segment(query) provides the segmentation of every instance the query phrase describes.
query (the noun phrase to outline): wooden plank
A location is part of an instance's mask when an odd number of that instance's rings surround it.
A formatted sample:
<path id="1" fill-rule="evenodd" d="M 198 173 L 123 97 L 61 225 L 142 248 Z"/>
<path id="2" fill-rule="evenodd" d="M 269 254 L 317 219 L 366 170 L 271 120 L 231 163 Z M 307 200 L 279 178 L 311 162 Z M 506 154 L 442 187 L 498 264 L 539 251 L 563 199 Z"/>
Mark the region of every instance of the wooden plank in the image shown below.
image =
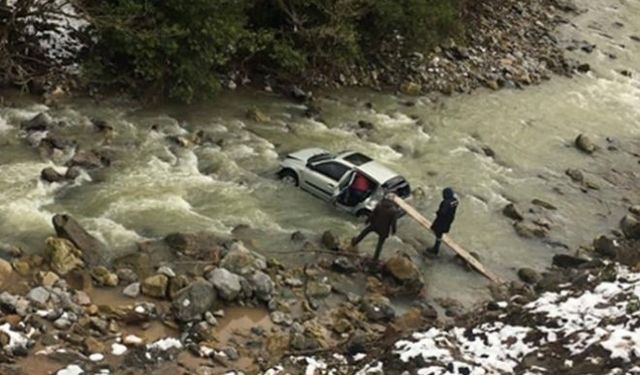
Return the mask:
<path id="1" fill-rule="evenodd" d="M 445 244 L 446 244 L 463 259 L 485 277 L 495 283 L 502 283 L 503 280 L 487 269 L 474 257 L 459 245 L 446 235 L 444 235 L 442 239 Z M 431 230 L 431 222 L 422 215 L 414 208 L 399 197 L 394 194 L 390 194 L 390 198 L 411 217 L 428 230 Z"/>

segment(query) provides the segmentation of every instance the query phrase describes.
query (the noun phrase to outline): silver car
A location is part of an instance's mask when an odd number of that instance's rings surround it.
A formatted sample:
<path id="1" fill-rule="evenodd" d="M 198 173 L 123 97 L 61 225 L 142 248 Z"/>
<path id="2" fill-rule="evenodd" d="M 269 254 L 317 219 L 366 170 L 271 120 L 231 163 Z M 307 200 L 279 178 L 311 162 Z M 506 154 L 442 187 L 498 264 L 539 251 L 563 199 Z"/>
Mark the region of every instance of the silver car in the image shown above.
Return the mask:
<path id="1" fill-rule="evenodd" d="M 336 207 L 359 217 L 368 215 L 383 197 L 385 193 L 393 192 L 403 198 L 408 198 L 411 192 L 409 183 L 402 176 L 360 152 L 348 151 L 333 155 L 327 151 L 319 148 L 309 148 L 289 154 L 281 163 L 278 177 L 284 182 L 291 185 L 300 187 L 306 191 L 326 201 L 334 202 Z M 365 177 L 368 183 L 368 189 L 355 202 L 351 199 L 346 199 L 349 193 L 349 189 L 357 174 Z"/>

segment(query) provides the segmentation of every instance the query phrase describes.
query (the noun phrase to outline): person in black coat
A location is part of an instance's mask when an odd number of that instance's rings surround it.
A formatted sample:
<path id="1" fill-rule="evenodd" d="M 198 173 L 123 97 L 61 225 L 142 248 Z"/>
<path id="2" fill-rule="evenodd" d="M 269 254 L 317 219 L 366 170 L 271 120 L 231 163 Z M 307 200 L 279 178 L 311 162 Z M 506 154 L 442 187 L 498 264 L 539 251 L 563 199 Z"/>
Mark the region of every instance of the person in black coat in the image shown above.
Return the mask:
<path id="1" fill-rule="evenodd" d="M 448 187 L 442 190 L 443 199 L 439 206 L 435 219 L 431 226 L 431 230 L 435 233 L 436 239 L 434 246 L 426 250 L 428 254 L 438 255 L 443 235 L 448 233 L 455 218 L 456 210 L 458 206 L 459 202 L 455 196 L 454 191 Z"/>
<path id="2" fill-rule="evenodd" d="M 366 222 L 367 226 L 362 231 L 359 235 L 351 240 L 351 245 L 355 246 L 370 233 L 374 232 L 378 234 L 378 241 L 373 259 L 374 261 L 378 261 L 385 241 L 389 236 L 395 234 L 396 230 L 396 224 L 398 216 L 398 210 L 396 204 L 386 197 L 373 209 Z"/>

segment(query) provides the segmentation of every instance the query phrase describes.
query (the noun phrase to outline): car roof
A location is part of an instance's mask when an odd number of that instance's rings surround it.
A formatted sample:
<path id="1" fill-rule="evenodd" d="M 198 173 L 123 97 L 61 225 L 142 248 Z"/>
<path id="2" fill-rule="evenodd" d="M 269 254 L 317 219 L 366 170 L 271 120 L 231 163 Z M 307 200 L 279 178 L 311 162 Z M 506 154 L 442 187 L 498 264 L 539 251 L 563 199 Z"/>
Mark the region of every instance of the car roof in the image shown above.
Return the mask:
<path id="1" fill-rule="evenodd" d="M 393 171 L 380 163 L 375 161 L 370 161 L 355 168 L 358 170 L 381 183 L 384 183 L 399 175 L 398 173 Z"/>

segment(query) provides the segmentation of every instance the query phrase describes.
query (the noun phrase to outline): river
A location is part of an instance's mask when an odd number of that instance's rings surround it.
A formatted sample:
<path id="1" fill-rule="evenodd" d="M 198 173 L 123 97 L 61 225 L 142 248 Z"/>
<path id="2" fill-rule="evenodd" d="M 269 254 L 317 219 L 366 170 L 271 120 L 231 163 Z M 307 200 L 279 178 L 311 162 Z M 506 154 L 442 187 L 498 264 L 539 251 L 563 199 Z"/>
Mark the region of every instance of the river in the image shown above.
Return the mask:
<path id="1" fill-rule="evenodd" d="M 429 217 L 433 217 L 443 187 L 450 186 L 460 195 L 460 209 L 452 233 L 457 242 L 478 253 L 486 266 L 507 279 L 517 279 L 515 271 L 522 266 L 542 270 L 556 253 L 574 252 L 597 234 L 616 226 L 630 202 L 638 202 L 638 186 L 624 182 L 638 174 L 638 159 L 629 153 L 640 151 L 640 42 L 630 37 L 640 34 L 640 1 L 579 1 L 591 10 L 558 30 L 563 40 L 586 40 L 598 46 L 592 53 L 568 52 L 591 65 L 592 72 L 571 78 L 555 77 L 549 82 L 523 90 L 481 91 L 468 95 L 440 99 L 410 98 L 360 89 L 314 92 L 322 109 L 322 122 L 304 118 L 304 107 L 266 92 L 242 90 L 227 92 L 210 102 L 190 106 L 168 105 L 144 108 L 116 98 L 97 104 L 88 99 L 74 99 L 57 108 L 47 108 L 33 99 L 8 92 L 2 94 L 17 105 L 0 109 L 0 242 L 16 244 L 33 253 L 42 251 L 45 237 L 53 234 L 51 218 L 54 213 L 69 212 L 119 255 L 135 250 L 135 241 L 161 237 L 171 232 L 204 230 L 227 234 L 240 225 L 248 225 L 234 234 L 251 240 L 251 246 L 263 253 L 298 249 L 289 236 L 298 230 L 315 239 L 325 230 L 332 230 L 345 239 L 358 233 L 361 223 L 303 192 L 278 182 L 273 175 L 280 157 L 295 149 L 318 146 L 334 151 L 349 149 L 362 151 L 403 174 L 417 191 L 413 203 Z M 42 159 L 24 140 L 19 129 L 20 122 L 46 110 L 56 119 L 66 123 L 62 133 L 87 145 L 101 145 L 102 139 L 93 129 L 89 118 L 104 118 L 116 129 L 112 144 L 103 146 L 114 154 L 114 163 L 96 176 L 80 178 L 72 185 L 48 184 L 39 180 L 40 170 L 54 163 Z M 401 219 L 398 236 L 389 241 L 384 255 L 407 249 L 424 270 L 430 297 L 453 297 L 471 304 L 488 296 L 485 281 L 477 274 L 466 272 L 446 254 L 436 261 L 424 260 L 411 245 L 417 241 L 426 247 L 433 239 L 407 218 Z M 548 241 L 520 238 L 501 210 L 511 200 L 527 208 L 534 197 L 552 203 L 558 210 L 534 209 L 552 225 Z M 166 136 L 193 134 L 203 128 L 216 142 L 192 147 L 180 147 L 166 140 Z M 567 168 L 581 169 L 600 189 L 584 192 L 564 174 Z M 580 153 L 572 144 L 580 133 L 590 134 L 601 148 L 593 156 Z M 262 124 L 245 119 L 247 110 L 254 107 L 271 118 Z M 372 122 L 375 128 L 360 137 L 353 132 L 359 119 Z M 361 251 L 372 253 L 375 239 L 370 237 L 360 247 Z M 496 156 L 487 156 L 481 149 L 488 145 Z M 620 74 L 620 70 L 630 71 L 631 77 Z"/>

